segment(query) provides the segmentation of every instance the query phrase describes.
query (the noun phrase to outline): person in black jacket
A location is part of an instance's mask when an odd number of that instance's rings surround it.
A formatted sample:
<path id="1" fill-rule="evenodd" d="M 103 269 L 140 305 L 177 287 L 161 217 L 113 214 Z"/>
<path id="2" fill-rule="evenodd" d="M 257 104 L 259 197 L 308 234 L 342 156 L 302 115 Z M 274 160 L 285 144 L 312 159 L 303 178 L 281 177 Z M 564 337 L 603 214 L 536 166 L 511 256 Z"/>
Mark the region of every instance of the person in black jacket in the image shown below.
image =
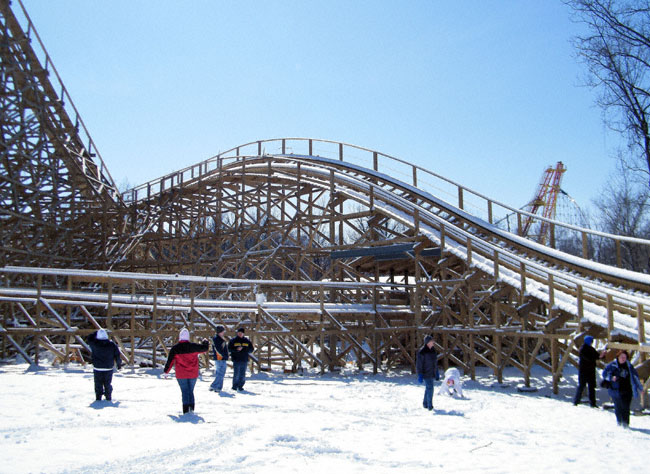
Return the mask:
<path id="1" fill-rule="evenodd" d="M 574 405 L 578 405 L 581 399 L 585 384 L 588 388 L 588 392 L 590 404 L 593 408 L 597 406 L 595 394 L 596 382 L 596 364 L 599 359 L 604 357 L 605 353 L 604 351 L 600 353 L 592 347 L 593 337 L 589 335 L 585 337 L 584 342 L 579 351 L 579 369 L 578 386 L 573 401 Z"/>
<path id="2" fill-rule="evenodd" d="M 210 391 L 220 392 L 223 387 L 223 382 L 227 367 L 228 353 L 228 344 L 224 338 L 225 332 L 225 327 L 220 325 L 216 327 L 216 335 L 212 338 L 213 344 L 213 355 L 215 362 L 215 379 L 210 386 Z"/>
<path id="3" fill-rule="evenodd" d="M 434 389 L 434 379 L 439 381 L 439 376 L 437 364 L 437 353 L 434 347 L 434 341 L 432 336 L 428 335 L 424 339 L 424 344 L 418 352 L 416 360 L 416 371 L 418 375 L 418 383 L 425 383 L 425 390 L 423 403 L 423 407 L 429 410 L 433 410 L 432 400 Z"/>
<path id="4" fill-rule="evenodd" d="M 244 336 L 245 332 L 245 328 L 241 327 L 237 330 L 236 337 L 231 339 L 228 344 L 228 348 L 233 362 L 233 382 L 232 389 L 241 392 L 245 383 L 246 369 L 250 352 L 254 351 L 253 345 L 249 339 Z"/>
<path id="5" fill-rule="evenodd" d="M 104 395 L 107 401 L 112 401 L 112 384 L 113 366 L 116 365 L 119 371 L 121 367 L 120 353 L 117 345 L 108 339 L 107 333 L 105 329 L 100 329 L 87 337 L 87 342 L 92 350 L 92 362 L 94 369 L 94 382 L 96 398 L 97 401 L 101 400 Z"/>

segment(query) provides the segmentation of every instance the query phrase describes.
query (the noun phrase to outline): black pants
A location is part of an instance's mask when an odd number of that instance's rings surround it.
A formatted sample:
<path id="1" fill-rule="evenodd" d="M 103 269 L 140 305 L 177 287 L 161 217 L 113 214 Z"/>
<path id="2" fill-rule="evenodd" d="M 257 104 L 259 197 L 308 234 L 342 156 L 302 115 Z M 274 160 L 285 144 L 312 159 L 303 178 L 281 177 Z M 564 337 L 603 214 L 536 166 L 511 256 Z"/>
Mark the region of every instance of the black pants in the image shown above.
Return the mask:
<path id="1" fill-rule="evenodd" d="M 101 400 L 103 394 L 107 400 L 111 400 L 112 394 L 112 384 L 111 386 L 113 371 L 102 371 L 94 370 L 94 382 L 95 388 L 96 400 Z"/>
<path id="2" fill-rule="evenodd" d="M 595 376 L 587 376 L 579 375 L 578 386 L 573 401 L 575 405 L 579 404 L 580 402 L 585 385 L 587 385 L 590 404 L 592 407 L 596 406 L 596 398 L 595 393 L 596 381 Z"/>

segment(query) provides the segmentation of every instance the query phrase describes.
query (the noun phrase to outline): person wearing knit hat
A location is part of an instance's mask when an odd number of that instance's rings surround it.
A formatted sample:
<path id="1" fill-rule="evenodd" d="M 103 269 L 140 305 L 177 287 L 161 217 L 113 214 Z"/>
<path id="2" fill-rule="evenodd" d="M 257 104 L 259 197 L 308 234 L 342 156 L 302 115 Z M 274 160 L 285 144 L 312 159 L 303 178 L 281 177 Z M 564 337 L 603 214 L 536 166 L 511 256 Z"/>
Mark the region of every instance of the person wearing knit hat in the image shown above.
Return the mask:
<path id="1" fill-rule="evenodd" d="M 431 411 L 433 408 L 432 401 L 434 389 L 434 378 L 439 381 L 439 376 L 437 364 L 437 353 L 434 347 L 434 340 L 432 336 L 428 335 L 424 339 L 424 344 L 417 353 L 416 364 L 416 371 L 418 375 L 418 383 L 425 383 L 425 390 L 423 402 L 423 407 Z"/>
<path id="2" fill-rule="evenodd" d="M 100 401 L 103 395 L 107 401 L 111 401 L 113 389 L 112 384 L 113 367 L 116 366 L 118 370 L 121 368 L 121 360 L 118 346 L 113 342 L 109 340 L 108 335 L 105 329 L 102 328 L 97 331 L 89 335 L 86 340 L 92 352 L 92 357 L 94 385 L 96 401 Z"/>
<path id="3" fill-rule="evenodd" d="M 194 412 L 195 404 L 194 389 L 199 372 L 198 354 L 209 351 L 209 341 L 205 339 L 199 344 L 190 342 L 190 332 L 184 327 L 179 334 L 179 342 L 170 349 L 169 354 L 164 369 L 165 374 L 169 373 L 172 367 L 175 367 L 175 375 L 181 391 L 182 397 L 182 404 L 183 414 L 190 412 Z"/>
<path id="4" fill-rule="evenodd" d="M 228 347 L 233 365 L 233 374 L 232 389 L 236 391 L 242 392 L 245 383 L 246 369 L 248 363 L 249 355 L 254 349 L 252 342 L 244 336 L 245 328 L 241 327 L 237 329 L 236 337 L 229 340 Z"/>
<path id="5" fill-rule="evenodd" d="M 579 405 L 585 386 L 587 386 L 590 405 L 597 408 L 596 397 L 596 367 L 597 361 L 605 356 L 605 351 L 598 352 L 595 348 L 592 347 L 593 341 L 593 337 L 587 334 L 579 351 L 579 363 L 578 386 L 575 393 L 573 401 L 574 405 Z"/>
<path id="6" fill-rule="evenodd" d="M 215 327 L 216 335 L 212 338 L 213 344 L 213 355 L 215 362 L 215 378 L 210 387 L 210 391 L 220 392 L 223 387 L 223 382 L 227 367 L 228 353 L 228 342 L 224 339 L 225 331 L 225 327 L 220 325 Z"/>

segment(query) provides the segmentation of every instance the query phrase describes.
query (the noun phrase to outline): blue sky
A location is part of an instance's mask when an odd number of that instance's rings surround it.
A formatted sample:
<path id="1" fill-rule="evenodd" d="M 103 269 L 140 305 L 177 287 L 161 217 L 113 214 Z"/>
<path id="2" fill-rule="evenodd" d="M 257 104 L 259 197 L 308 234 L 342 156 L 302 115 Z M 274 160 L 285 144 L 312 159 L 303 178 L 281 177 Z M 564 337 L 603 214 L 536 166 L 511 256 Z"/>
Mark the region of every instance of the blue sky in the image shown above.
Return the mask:
<path id="1" fill-rule="evenodd" d="M 337 140 L 370 148 L 416 163 L 504 203 L 520 208 L 532 198 L 544 169 L 560 160 L 567 166 L 562 187 L 586 208 L 614 168 L 613 154 L 620 141 L 603 126 L 594 91 L 580 85 L 586 69 L 577 62 L 570 40 L 580 27 L 570 21 L 568 8 L 559 0 L 377 1 L 151 1 L 23 0 L 71 95 L 117 184 L 136 185 L 208 158 L 224 150 L 258 139 L 295 136 Z"/>

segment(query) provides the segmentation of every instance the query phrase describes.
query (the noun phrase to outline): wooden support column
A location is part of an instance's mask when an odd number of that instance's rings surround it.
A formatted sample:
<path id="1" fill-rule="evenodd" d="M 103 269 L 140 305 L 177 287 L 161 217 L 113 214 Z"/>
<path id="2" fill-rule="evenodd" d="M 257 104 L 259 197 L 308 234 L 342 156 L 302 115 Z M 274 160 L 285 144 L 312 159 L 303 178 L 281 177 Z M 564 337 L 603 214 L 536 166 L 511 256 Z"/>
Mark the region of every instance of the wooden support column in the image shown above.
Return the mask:
<path id="1" fill-rule="evenodd" d="M 68 364 L 70 360 L 70 340 L 72 336 L 70 334 L 66 334 L 65 341 L 65 354 L 63 362 L 64 364 Z M 68 305 L 66 308 L 66 322 L 69 328 L 71 326 L 71 317 L 72 307 Z M 72 291 L 72 279 L 69 275 L 66 280 L 67 282 L 67 291 L 70 292 Z"/>
<path id="2" fill-rule="evenodd" d="M 324 287 L 322 284 L 319 288 L 320 294 L 320 313 L 319 334 L 320 354 L 321 352 L 320 363 L 320 372 L 322 376 L 325 371 L 325 365 L 324 356 L 326 355 L 325 346 L 325 330 L 324 326 L 325 312 L 325 292 Z"/>
<path id="3" fill-rule="evenodd" d="M 503 383 L 503 371 L 501 355 L 502 357 L 502 337 L 500 333 L 501 322 L 500 305 L 499 301 L 494 301 L 493 306 L 493 318 L 495 326 L 495 330 L 493 338 L 493 342 L 495 349 L 494 357 L 495 369 L 495 374 L 499 383 Z"/>
<path id="4" fill-rule="evenodd" d="M 467 357 L 467 362 L 469 366 L 470 378 L 475 381 L 476 370 L 475 372 L 475 336 L 473 332 L 471 332 L 467 335 L 468 339 L 468 345 L 469 353 Z M 474 305 L 474 292 L 471 281 L 467 286 L 468 311 L 467 309 L 468 325 L 471 331 L 475 327 L 474 315 L 472 308 Z"/>
<path id="5" fill-rule="evenodd" d="M 42 306 L 41 302 L 42 288 L 42 274 L 37 275 L 37 292 L 36 315 L 36 330 L 37 332 L 34 338 L 35 350 L 35 355 L 34 362 L 38 367 L 40 360 L 40 353 L 41 335 L 40 337 L 41 318 Z"/>
<path id="6" fill-rule="evenodd" d="M 646 342 L 645 328 L 644 313 L 644 308 L 641 303 L 637 303 L 637 326 L 638 341 L 640 345 L 644 345 Z M 647 391 L 644 386 L 644 390 L 642 392 L 640 401 L 643 408 L 650 408 L 650 401 Z M 640 364 L 644 363 L 647 358 L 647 353 L 642 351 L 640 354 L 640 358 L 639 360 Z"/>
<path id="7" fill-rule="evenodd" d="M 380 362 L 380 357 L 378 341 L 378 321 L 377 306 L 378 300 L 377 287 L 373 286 L 373 327 L 372 338 L 374 359 L 373 364 L 373 374 L 378 374 L 378 365 Z"/>
<path id="8" fill-rule="evenodd" d="M 559 366 L 558 361 L 559 363 L 558 346 L 558 341 L 556 337 L 552 337 L 550 342 L 551 350 L 552 379 L 552 387 L 553 393 L 557 395 L 559 392 L 559 380 L 561 375 Z"/>
<path id="9" fill-rule="evenodd" d="M 154 281 L 153 296 L 152 325 L 151 331 L 153 335 L 152 338 L 152 364 L 155 369 L 157 365 L 157 343 L 159 336 L 157 333 L 157 322 L 158 310 L 157 306 L 158 292 L 158 285 L 157 281 Z"/>
<path id="10" fill-rule="evenodd" d="M 107 286 L 108 298 L 107 312 L 106 323 L 106 329 L 111 332 L 112 329 L 112 321 L 113 307 L 112 303 L 113 297 L 113 283 L 109 281 Z"/>
<path id="11" fill-rule="evenodd" d="M 607 296 L 607 338 L 608 342 L 612 342 L 612 333 L 614 329 L 613 305 L 613 297 L 610 293 Z"/>
<path id="12" fill-rule="evenodd" d="M 133 368 L 135 365 L 135 318 L 136 310 L 135 306 L 133 306 L 131 312 L 130 327 L 131 331 L 130 338 L 130 342 L 131 352 L 129 358 L 129 363 Z M 136 293 L 135 282 L 132 282 L 131 287 L 131 294 L 134 299 Z"/>

